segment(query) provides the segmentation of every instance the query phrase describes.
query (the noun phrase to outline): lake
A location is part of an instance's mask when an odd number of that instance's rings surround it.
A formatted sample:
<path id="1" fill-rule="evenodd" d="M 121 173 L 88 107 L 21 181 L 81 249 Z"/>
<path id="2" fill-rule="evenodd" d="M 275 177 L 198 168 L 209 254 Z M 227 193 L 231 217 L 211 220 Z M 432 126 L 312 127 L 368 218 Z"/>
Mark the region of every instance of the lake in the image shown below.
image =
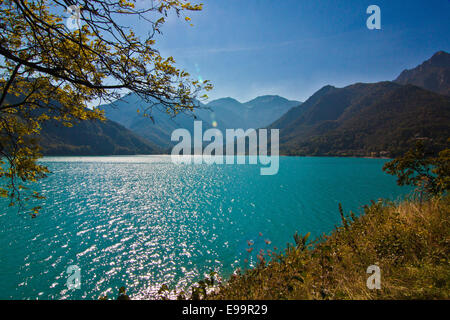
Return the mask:
<path id="1" fill-rule="evenodd" d="M 285 248 L 287 242 L 293 242 L 293 234 L 311 232 L 312 237 L 332 231 L 341 222 L 337 204 L 341 202 L 346 213 L 350 210 L 360 213 L 363 205 L 380 198 L 402 199 L 411 189 L 397 187 L 394 177 L 384 174 L 381 169 L 386 159 L 295 157 L 280 157 L 279 174 L 271 176 L 261 176 L 258 165 L 177 165 L 172 163 L 169 156 L 122 156 L 118 157 L 49 157 L 41 160 L 52 172 L 48 178 L 39 182 L 36 188 L 48 198 L 39 202 L 44 208 L 34 220 L 29 215 L 17 212 L 17 208 L 8 208 L 6 199 L 1 199 L 0 230 L 0 267 L 1 299 L 95 299 L 104 294 L 116 297 L 119 287 L 125 286 L 132 298 L 148 297 L 166 283 L 170 288 L 187 286 L 213 270 L 227 278 L 237 267 L 245 266 L 244 259 L 248 259 L 250 264 L 255 261 L 255 253 L 260 249 Z M 66 284 L 68 276 L 67 269 L 70 265 L 77 265 L 81 270 L 81 289 L 68 290 Z M 255 249 L 250 255 L 246 250 L 249 240 L 254 242 Z"/>

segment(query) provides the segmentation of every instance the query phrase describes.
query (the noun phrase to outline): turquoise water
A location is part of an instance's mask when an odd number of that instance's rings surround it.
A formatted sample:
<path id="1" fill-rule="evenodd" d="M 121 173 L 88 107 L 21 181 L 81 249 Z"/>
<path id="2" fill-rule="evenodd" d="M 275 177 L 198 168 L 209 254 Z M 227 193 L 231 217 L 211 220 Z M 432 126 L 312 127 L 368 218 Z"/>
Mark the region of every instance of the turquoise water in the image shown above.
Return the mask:
<path id="1" fill-rule="evenodd" d="M 46 158 L 42 160 L 53 172 L 48 178 L 40 182 L 38 188 L 47 198 L 42 211 L 35 220 L 24 214 L 18 214 L 16 209 L 7 209 L 7 202 L 2 200 L 0 219 L 0 282 L 2 286 L 0 299 L 95 299 L 104 294 L 115 296 L 120 286 L 125 285 L 133 298 L 145 298 L 152 294 L 165 282 L 172 287 L 185 287 L 213 269 L 226 277 L 244 263 L 244 259 L 255 260 L 246 250 L 248 240 L 254 241 L 256 249 L 284 248 L 296 231 L 303 233 L 311 231 L 313 236 L 330 232 L 340 221 L 337 203 L 342 202 L 345 211 L 361 212 L 361 206 L 379 198 L 399 199 L 411 190 L 395 186 L 395 178 L 382 173 L 381 169 L 384 159 L 281 157 L 279 173 L 273 176 L 260 176 L 258 165 L 174 165 L 168 156 L 135 156 L 131 157 L 74 157 Z M 66 271 L 71 264 L 81 267 L 81 290 L 68 290 L 66 284 L 68 275 Z M 264 240 L 271 240 L 268 246 Z"/>

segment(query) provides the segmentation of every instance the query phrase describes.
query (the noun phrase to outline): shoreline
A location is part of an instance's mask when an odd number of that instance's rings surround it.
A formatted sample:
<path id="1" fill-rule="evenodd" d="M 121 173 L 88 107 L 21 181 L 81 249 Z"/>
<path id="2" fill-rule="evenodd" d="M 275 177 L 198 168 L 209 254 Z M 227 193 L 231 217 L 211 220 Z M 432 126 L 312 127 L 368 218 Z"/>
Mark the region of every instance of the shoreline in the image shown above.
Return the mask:
<path id="1" fill-rule="evenodd" d="M 113 154 L 109 155 L 44 155 L 38 159 L 49 158 L 54 158 L 65 157 L 70 158 L 91 157 L 132 157 L 165 156 L 171 156 L 171 154 L 129 154 L 131 155 L 124 154 L 116 155 Z M 373 159 L 381 159 L 390 160 L 395 158 L 387 157 L 360 156 L 351 155 L 347 156 L 335 155 L 300 155 L 280 154 L 279 157 L 291 157 L 314 158 L 350 158 Z M 236 156 L 243 156 L 241 155 L 233 155 Z M 195 156 L 194 154 L 190 156 Z M 244 155 L 247 157 L 249 155 Z"/>

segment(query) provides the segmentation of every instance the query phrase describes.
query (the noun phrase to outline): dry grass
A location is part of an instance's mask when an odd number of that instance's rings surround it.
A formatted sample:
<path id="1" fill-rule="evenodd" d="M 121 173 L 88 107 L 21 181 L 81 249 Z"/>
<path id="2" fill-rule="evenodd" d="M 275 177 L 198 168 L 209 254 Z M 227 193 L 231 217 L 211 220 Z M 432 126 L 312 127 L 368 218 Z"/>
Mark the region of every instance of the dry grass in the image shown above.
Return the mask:
<path id="1" fill-rule="evenodd" d="M 422 203 L 407 201 L 398 205 L 384 202 L 373 203 L 365 209 L 365 213 L 359 217 L 344 217 L 342 226 L 336 229 L 331 235 L 322 237 L 304 247 L 300 241 L 280 253 L 266 253 L 265 258 L 270 254 L 270 262 L 262 264 L 237 276 L 233 276 L 217 293 L 208 295 L 208 299 L 448 299 L 450 295 L 450 267 L 449 263 L 450 235 L 450 197 L 436 198 Z M 369 276 L 366 272 L 367 267 L 376 264 L 381 268 L 381 290 L 369 290 L 365 284 Z"/>

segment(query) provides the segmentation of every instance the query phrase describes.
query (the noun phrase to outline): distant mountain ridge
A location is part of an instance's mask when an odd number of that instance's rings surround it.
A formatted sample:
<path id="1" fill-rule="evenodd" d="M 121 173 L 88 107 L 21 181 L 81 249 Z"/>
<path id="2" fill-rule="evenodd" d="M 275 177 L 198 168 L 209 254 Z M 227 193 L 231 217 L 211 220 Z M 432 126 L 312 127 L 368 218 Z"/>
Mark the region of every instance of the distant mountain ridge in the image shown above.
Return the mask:
<path id="1" fill-rule="evenodd" d="M 413 84 L 438 93 L 446 95 L 450 95 L 450 54 L 444 51 L 439 51 L 432 56 L 432 57 L 413 69 L 403 71 L 394 81 L 400 84 Z"/>
<path id="2" fill-rule="evenodd" d="M 199 120 L 203 122 L 203 129 L 205 130 L 209 128 L 216 127 L 221 130 L 240 128 L 246 129 L 251 128 L 261 128 L 267 126 L 294 106 L 299 106 L 301 102 L 288 100 L 279 96 L 266 96 L 258 97 L 245 103 L 241 103 L 231 97 L 214 100 L 206 104 L 197 101 L 199 108 L 194 109 L 193 113 L 181 113 L 172 119 L 160 105 L 153 106 L 151 113 L 154 121 L 137 113 L 137 109 L 145 109 L 151 105 L 145 102 L 134 94 L 128 94 L 121 99 L 113 103 L 101 106 L 105 113 L 107 118 L 117 122 L 167 151 L 168 151 L 173 143 L 170 141 L 171 133 L 178 128 L 182 128 L 186 129 L 192 133 L 194 120 Z"/>
<path id="3" fill-rule="evenodd" d="M 302 102 L 290 100 L 276 95 L 264 95 L 244 103 L 241 103 L 232 98 L 223 98 L 209 102 L 206 107 L 211 109 L 209 115 L 209 119 L 206 110 L 199 110 L 200 117 L 206 120 L 210 120 L 216 121 L 219 129 L 224 130 L 228 128 L 231 129 L 238 128 L 247 129 L 252 128 L 256 129 L 265 127 L 280 117 L 293 107 L 300 106 Z"/>
<path id="4" fill-rule="evenodd" d="M 119 100 L 109 104 L 99 107 L 104 110 L 107 118 L 121 124 L 128 129 L 140 136 L 150 141 L 156 145 L 166 153 L 168 154 L 171 143 L 170 138 L 173 131 L 178 128 L 184 128 L 192 132 L 193 130 L 193 123 L 195 119 L 195 114 L 180 113 L 176 117 L 172 117 L 166 112 L 162 106 L 157 104 L 152 107 L 151 112 L 152 119 L 143 116 L 142 111 L 153 104 L 145 102 L 135 94 L 131 93 L 126 95 Z M 197 103 L 201 106 L 204 105 L 199 102 Z M 138 108 L 142 112 L 137 112 Z"/>

